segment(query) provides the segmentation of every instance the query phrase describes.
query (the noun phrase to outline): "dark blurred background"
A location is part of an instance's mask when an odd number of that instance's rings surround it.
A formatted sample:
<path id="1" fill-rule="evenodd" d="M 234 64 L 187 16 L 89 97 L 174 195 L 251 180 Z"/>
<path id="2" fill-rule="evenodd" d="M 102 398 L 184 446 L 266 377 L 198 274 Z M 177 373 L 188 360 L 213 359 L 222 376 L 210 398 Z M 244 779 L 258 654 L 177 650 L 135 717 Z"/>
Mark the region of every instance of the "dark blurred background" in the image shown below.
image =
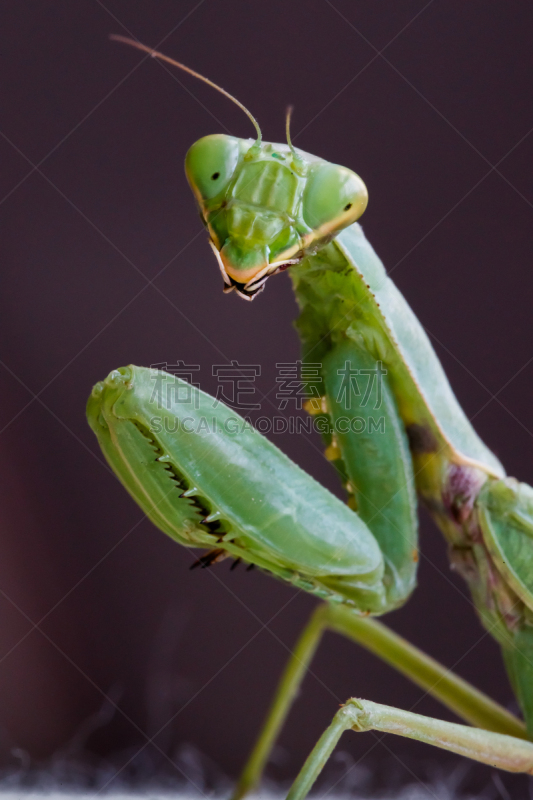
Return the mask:
<path id="1" fill-rule="evenodd" d="M 276 277 L 253 305 L 221 294 L 221 281 L 183 173 L 184 152 L 198 137 L 218 131 L 251 137 L 253 129 L 239 110 L 207 87 L 106 38 L 112 32 L 134 36 L 201 71 L 234 93 L 258 117 L 266 140 L 283 141 L 285 106 L 294 102 L 293 135 L 298 147 L 356 170 L 368 184 L 371 202 L 363 220 L 365 231 L 429 333 L 460 400 L 482 437 L 516 476 L 533 484 L 531 293 L 532 286 L 533 8 L 530 3 L 309 0 L 305 2 L 214 0 L 192 2 L 101 0 L 5 2 L 1 11 L 0 196 L 1 254 L 0 453 L 0 761 L 46 758 L 76 740 L 98 758 L 126 750 L 133 758 L 166 723 L 163 732 L 141 752 L 165 765 L 183 743 L 196 748 L 228 775 L 236 775 L 256 733 L 289 650 L 316 601 L 260 574 L 228 570 L 227 561 L 207 571 L 188 571 L 195 553 L 177 547 L 147 521 L 108 470 L 85 420 L 84 406 L 92 385 L 117 365 L 185 362 L 202 366 L 197 378 L 206 391 L 217 391 L 212 366 L 236 362 L 263 367 L 256 386 L 264 417 L 276 413 L 276 362 L 297 361 L 300 347 L 290 325 L 297 314 L 287 275 Z M 443 538 L 422 513 L 420 588 L 405 608 L 386 618 L 392 627 L 505 704 L 513 703 L 496 644 L 480 627 L 463 582 L 449 571 Z M 361 649 L 331 634 L 320 650 L 279 743 L 269 774 L 279 780 L 293 775 L 342 700 L 353 694 L 451 719 L 447 711 Z M 394 763 L 405 780 L 417 773 L 417 758 L 438 757 L 417 744 L 367 735 L 342 741 L 354 761 Z M 317 438 L 287 434 L 275 440 L 290 456 L 335 492 L 338 485 Z M 91 722 L 109 693 L 117 707 L 103 724 Z"/>

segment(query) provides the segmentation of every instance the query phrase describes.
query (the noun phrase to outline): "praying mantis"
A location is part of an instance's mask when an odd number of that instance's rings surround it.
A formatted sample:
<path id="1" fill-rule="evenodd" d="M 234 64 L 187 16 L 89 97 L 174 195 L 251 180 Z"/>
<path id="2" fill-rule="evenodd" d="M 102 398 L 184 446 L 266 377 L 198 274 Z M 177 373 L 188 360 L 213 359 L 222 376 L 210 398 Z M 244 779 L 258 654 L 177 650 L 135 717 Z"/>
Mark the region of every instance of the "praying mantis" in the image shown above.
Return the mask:
<path id="1" fill-rule="evenodd" d="M 197 563 L 204 567 L 229 556 L 257 567 L 322 600 L 296 644 L 259 737 L 235 791 L 235 800 L 255 787 L 324 630 L 332 628 L 368 648 L 440 700 L 470 725 L 450 723 L 352 697 L 341 707 L 307 759 L 289 793 L 289 800 L 305 798 L 344 731 L 379 730 L 413 738 L 511 772 L 533 772 L 533 488 L 506 476 L 504 468 L 477 435 L 460 406 L 421 324 L 387 274 L 357 221 L 367 205 L 367 189 L 357 174 L 293 147 L 287 114 L 286 144 L 263 143 L 258 123 L 239 101 L 198 73 L 135 41 L 114 37 L 188 72 L 222 92 L 244 110 L 257 130 L 255 142 L 217 133 L 192 144 L 184 166 L 223 279 L 224 291 L 254 300 L 271 276 L 288 269 L 300 310 L 297 328 L 302 342 L 303 362 L 321 364 L 307 409 L 321 423 L 327 459 L 333 463 L 347 491 L 347 503 L 339 501 L 229 407 L 167 372 L 134 366 L 119 368 L 94 387 L 88 403 L 88 420 L 112 469 L 152 522 L 181 545 L 208 550 Z M 481 622 L 499 643 L 512 686 L 524 716 L 523 722 L 374 619 L 404 603 L 415 589 L 417 561 L 417 496 L 429 511 L 448 543 L 451 561 L 469 585 Z"/>

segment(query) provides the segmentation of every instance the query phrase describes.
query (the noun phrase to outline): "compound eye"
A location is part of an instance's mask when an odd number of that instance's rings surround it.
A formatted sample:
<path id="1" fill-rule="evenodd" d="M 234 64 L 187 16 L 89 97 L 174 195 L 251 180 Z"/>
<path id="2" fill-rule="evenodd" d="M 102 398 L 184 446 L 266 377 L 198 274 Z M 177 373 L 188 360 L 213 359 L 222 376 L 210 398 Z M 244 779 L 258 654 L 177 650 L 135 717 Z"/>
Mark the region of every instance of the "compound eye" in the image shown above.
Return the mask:
<path id="1" fill-rule="evenodd" d="M 302 209 L 305 222 L 314 230 L 325 226 L 329 230 L 339 230 L 351 224 L 359 218 L 365 210 L 368 200 L 368 194 L 365 184 L 358 175 L 345 167 L 323 162 L 315 165 L 311 168 L 304 192 Z"/>
<path id="2" fill-rule="evenodd" d="M 231 181 L 240 157 L 241 147 L 239 138 L 219 134 L 204 137 L 193 144 L 187 153 L 185 161 L 185 169 L 188 181 L 194 193 L 200 201 L 212 199 L 225 189 Z"/>

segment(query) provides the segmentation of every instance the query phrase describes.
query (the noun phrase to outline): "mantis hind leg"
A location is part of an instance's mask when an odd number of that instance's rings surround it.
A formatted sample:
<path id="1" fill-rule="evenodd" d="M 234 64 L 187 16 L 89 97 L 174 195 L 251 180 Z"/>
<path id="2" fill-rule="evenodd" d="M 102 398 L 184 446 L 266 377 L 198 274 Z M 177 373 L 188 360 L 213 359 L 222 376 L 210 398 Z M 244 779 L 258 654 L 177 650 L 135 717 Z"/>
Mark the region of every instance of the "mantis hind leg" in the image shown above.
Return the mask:
<path id="1" fill-rule="evenodd" d="M 360 617 L 342 605 L 321 604 L 314 612 L 296 644 L 282 676 L 260 734 L 241 776 L 232 799 L 238 800 L 257 786 L 272 749 L 296 696 L 324 632 L 328 629 L 343 635 L 364 647 L 437 699 L 464 720 L 479 727 L 517 738 L 527 738 L 523 723 L 501 706 L 378 621 L 368 617 Z"/>
<path id="2" fill-rule="evenodd" d="M 327 624 L 328 605 L 322 604 L 314 611 L 298 640 L 292 652 L 279 683 L 259 736 L 240 777 L 231 800 L 239 800 L 258 785 L 274 744 L 284 723 L 319 644 Z"/>
<path id="3" fill-rule="evenodd" d="M 306 761 L 288 795 L 286 800 L 304 800 L 333 751 L 343 733 L 348 730 L 363 732 L 372 730 L 399 735 L 420 741 L 506 771 L 533 774 L 533 743 L 502 734 L 439 720 L 364 700 L 352 698 L 338 711 Z"/>

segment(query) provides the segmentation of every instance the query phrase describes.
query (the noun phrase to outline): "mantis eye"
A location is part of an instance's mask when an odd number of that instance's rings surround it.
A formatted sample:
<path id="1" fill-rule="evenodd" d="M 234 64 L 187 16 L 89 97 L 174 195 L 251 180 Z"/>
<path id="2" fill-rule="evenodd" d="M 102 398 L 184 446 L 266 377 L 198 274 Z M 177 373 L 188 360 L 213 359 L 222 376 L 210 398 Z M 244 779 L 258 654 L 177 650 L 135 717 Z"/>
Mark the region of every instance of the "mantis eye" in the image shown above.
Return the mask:
<path id="1" fill-rule="evenodd" d="M 311 168 L 304 191 L 302 208 L 305 222 L 314 229 L 320 228 L 324 226 L 332 230 L 339 229 L 351 224 L 359 218 L 365 210 L 368 200 L 367 189 L 361 178 L 349 169 L 322 161 Z"/>
<path id="2" fill-rule="evenodd" d="M 191 146 L 186 156 L 185 167 L 187 178 L 192 189 L 200 202 L 212 199 L 226 188 L 233 176 L 241 153 L 241 144 L 238 138 L 220 134 L 215 134 L 204 137 Z"/>

